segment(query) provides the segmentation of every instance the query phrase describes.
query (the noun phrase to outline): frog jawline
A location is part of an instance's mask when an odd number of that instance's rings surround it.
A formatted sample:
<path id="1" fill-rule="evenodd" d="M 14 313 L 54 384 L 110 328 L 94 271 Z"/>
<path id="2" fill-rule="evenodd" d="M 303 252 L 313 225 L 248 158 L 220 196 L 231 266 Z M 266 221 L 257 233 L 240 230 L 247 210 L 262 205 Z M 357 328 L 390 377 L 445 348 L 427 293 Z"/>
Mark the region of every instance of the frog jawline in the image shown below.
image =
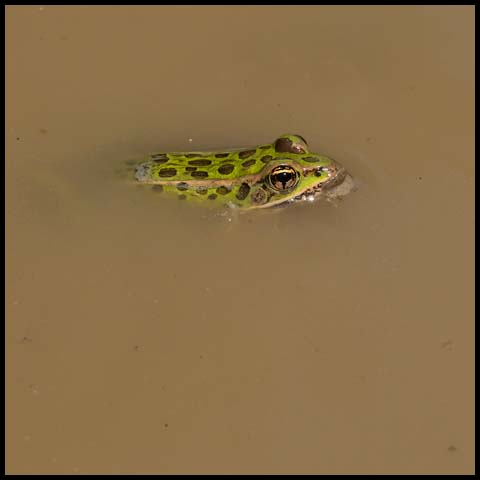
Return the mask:
<path id="1" fill-rule="evenodd" d="M 344 196 L 355 188 L 355 184 L 352 177 L 348 174 L 346 170 L 342 168 L 335 176 L 326 181 L 320 182 L 295 196 L 286 200 L 273 204 L 268 205 L 272 208 L 275 207 L 283 207 L 294 203 L 306 201 L 313 202 L 322 197 L 330 197 Z M 349 188 L 347 192 L 337 194 L 336 191 L 347 179 L 349 183 Z"/>

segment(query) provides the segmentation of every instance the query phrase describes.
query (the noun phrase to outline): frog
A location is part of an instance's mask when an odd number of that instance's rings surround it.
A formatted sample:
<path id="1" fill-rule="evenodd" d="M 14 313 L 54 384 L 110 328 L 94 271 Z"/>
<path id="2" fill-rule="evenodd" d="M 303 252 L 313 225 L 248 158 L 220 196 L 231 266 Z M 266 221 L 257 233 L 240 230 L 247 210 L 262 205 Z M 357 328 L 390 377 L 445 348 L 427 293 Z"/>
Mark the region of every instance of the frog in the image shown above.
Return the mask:
<path id="1" fill-rule="evenodd" d="M 200 203 L 204 205 L 227 207 L 247 211 L 290 205 L 303 202 L 312 202 L 322 197 L 331 198 L 344 196 L 352 190 L 354 185 L 353 179 L 344 167 L 337 161 L 325 155 L 311 152 L 303 136 L 296 134 L 282 134 L 272 142 L 248 148 L 211 151 L 201 151 L 158 153 L 151 154 L 137 163 L 134 169 L 134 177 L 137 182 L 150 186 L 154 191 L 179 200 Z"/>

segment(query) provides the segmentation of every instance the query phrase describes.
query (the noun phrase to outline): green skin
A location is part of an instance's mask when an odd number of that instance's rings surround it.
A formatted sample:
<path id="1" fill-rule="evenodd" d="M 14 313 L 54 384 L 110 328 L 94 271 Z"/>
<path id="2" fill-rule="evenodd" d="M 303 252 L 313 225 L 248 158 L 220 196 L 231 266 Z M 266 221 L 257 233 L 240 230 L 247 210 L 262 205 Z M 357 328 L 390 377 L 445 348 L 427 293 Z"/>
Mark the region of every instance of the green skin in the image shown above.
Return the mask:
<path id="1" fill-rule="evenodd" d="M 180 200 L 196 201 L 209 205 L 214 205 L 251 210 L 314 200 L 342 182 L 347 174 L 342 166 L 328 157 L 310 152 L 304 139 L 298 135 L 286 134 L 278 138 L 275 142 L 248 149 L 229 151 L 169 153 L 152 154 L 135 169 L 135 179 L 141 183 L 153 185 L 153 189 L 163 194 L 176 197 Z"/>

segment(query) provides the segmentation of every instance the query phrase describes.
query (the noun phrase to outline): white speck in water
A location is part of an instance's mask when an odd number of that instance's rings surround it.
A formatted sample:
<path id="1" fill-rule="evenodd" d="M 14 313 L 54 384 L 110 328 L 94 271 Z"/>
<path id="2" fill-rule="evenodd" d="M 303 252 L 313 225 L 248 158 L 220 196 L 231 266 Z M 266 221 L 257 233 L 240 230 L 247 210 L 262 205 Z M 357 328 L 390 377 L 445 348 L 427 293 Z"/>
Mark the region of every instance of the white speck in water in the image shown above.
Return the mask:
<path id="1" fill-rule="evenodd" d="M 190 138 L 188 140 L 190 143 L 194 141 L 192 140 L 194 139 Z"/>

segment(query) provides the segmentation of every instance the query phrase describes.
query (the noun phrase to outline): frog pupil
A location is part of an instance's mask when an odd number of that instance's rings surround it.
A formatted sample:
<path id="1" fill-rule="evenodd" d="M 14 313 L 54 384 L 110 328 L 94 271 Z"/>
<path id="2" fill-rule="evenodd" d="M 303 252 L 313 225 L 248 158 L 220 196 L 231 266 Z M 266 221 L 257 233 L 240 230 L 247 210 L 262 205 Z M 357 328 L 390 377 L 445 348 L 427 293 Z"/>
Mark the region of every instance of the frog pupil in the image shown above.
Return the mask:
<path id="1" fill-rule="evenodd" d="M 278 182 L 280 182 L 285 190 L 286 187 L 286 184 L 292 179 L 292 175 L 291 172 L 281 172 L 275 175 L 275 183 Z"/>

